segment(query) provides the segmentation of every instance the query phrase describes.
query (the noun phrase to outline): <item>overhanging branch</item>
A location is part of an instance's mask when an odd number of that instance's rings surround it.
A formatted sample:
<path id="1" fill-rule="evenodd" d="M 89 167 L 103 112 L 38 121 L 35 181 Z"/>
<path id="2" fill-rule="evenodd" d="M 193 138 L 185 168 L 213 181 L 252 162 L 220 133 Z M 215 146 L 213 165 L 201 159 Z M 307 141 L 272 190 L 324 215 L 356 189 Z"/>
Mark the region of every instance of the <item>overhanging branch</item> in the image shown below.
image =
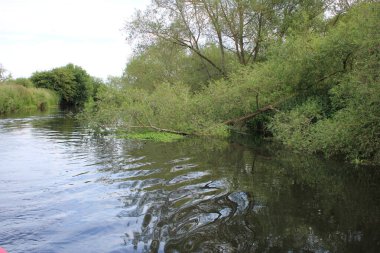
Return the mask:
<path id="1" fill-rule="evenodd" d="M 264 107 L 259 109 L 254 112 L 244 116 L 237 118 L 228 120 L 224 122 L 223 123 L 223 124 L 230 125 L 234 125 L 238 123 L 243 123 L 251 119 L 264 112 L 270 111 L 276 109 L 272 106 L 274 105 L 268 105 Z"/>

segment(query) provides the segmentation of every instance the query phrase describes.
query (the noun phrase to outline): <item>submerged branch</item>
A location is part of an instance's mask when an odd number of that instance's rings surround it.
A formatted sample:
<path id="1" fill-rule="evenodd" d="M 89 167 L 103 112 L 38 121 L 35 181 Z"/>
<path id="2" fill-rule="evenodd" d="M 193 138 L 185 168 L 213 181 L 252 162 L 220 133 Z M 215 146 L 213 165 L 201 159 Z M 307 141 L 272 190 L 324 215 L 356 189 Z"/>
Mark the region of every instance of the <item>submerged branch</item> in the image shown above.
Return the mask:
<path id="1" fill-rule="evenodd" d="M 144 128 L 156 130 L 156 131 L 161 132 L 176 134 L 184 136 L 194 135 L 191 133 L 190 133 L 168 129 L 161 128 L 151 125 L 142 125 L 140 126 L 128 126 L 128 128 Z"/>

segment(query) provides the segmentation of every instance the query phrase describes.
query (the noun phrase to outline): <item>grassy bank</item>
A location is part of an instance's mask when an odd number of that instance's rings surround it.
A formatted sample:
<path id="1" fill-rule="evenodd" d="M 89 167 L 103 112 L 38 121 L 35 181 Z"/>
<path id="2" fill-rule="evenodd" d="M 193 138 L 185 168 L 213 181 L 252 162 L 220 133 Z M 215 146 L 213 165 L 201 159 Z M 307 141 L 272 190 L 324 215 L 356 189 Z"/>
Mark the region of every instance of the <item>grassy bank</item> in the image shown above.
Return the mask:
<path id="1" fill-rule="evenodd" d="M 46 89 L 38 88 L 28 88 L 21 85 L 14 84 L 10 85 L 6 84 L 0 84 L 0 114 L 9 113 L 19 111 L 45 110 L 48 108 L 54 107 L 58 105 L 59 99 L 57 95 L 52 91 Z"/>

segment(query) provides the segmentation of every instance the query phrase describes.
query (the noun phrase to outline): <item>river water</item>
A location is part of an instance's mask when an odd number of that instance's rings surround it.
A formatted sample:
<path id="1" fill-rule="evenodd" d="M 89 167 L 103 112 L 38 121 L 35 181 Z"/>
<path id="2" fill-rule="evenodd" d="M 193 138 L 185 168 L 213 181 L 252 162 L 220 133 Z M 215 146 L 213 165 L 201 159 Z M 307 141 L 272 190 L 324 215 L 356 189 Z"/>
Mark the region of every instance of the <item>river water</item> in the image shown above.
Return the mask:
<path id="1" fill-rule="evenodd" d="M 0 118 L 0 245 L 11 253 L 32 252 L 40 253 L 71 252 L 266 252 L 380 252 L 380 167 L 357 167 L 288 151 L 272 143 L 248 141 L 248 137 L 235 138 L 229 141 L 214 139 L 187 139 L 173 143 L 154 143 L 147 141 L 135 141 L 92 135 L 74 120 L 62 113 Z"/>

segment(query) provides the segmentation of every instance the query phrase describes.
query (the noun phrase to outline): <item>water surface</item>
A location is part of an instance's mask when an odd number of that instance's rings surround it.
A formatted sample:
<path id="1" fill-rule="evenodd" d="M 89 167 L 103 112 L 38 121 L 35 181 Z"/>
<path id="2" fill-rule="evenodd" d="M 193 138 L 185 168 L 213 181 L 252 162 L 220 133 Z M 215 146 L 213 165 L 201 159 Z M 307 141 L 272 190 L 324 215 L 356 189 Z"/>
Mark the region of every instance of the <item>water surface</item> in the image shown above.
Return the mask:
<path id="1" fill-rule="evenodd" d="M 240 137 L 229 142 L 215 139 L 187 139 L 173 143 L 157 143 L 116 139 L 111 137 L 93 136 L 73 119 L 61 113 L 0 119 L 0 245 L 11 253 L 32 252 L 40 253 L 69 252 L 293 252 L 380 252 L 380 168 L 370 167 L 357 167 L 288 151 L 272 143 L 249 142 L 247 137 Z"/>

